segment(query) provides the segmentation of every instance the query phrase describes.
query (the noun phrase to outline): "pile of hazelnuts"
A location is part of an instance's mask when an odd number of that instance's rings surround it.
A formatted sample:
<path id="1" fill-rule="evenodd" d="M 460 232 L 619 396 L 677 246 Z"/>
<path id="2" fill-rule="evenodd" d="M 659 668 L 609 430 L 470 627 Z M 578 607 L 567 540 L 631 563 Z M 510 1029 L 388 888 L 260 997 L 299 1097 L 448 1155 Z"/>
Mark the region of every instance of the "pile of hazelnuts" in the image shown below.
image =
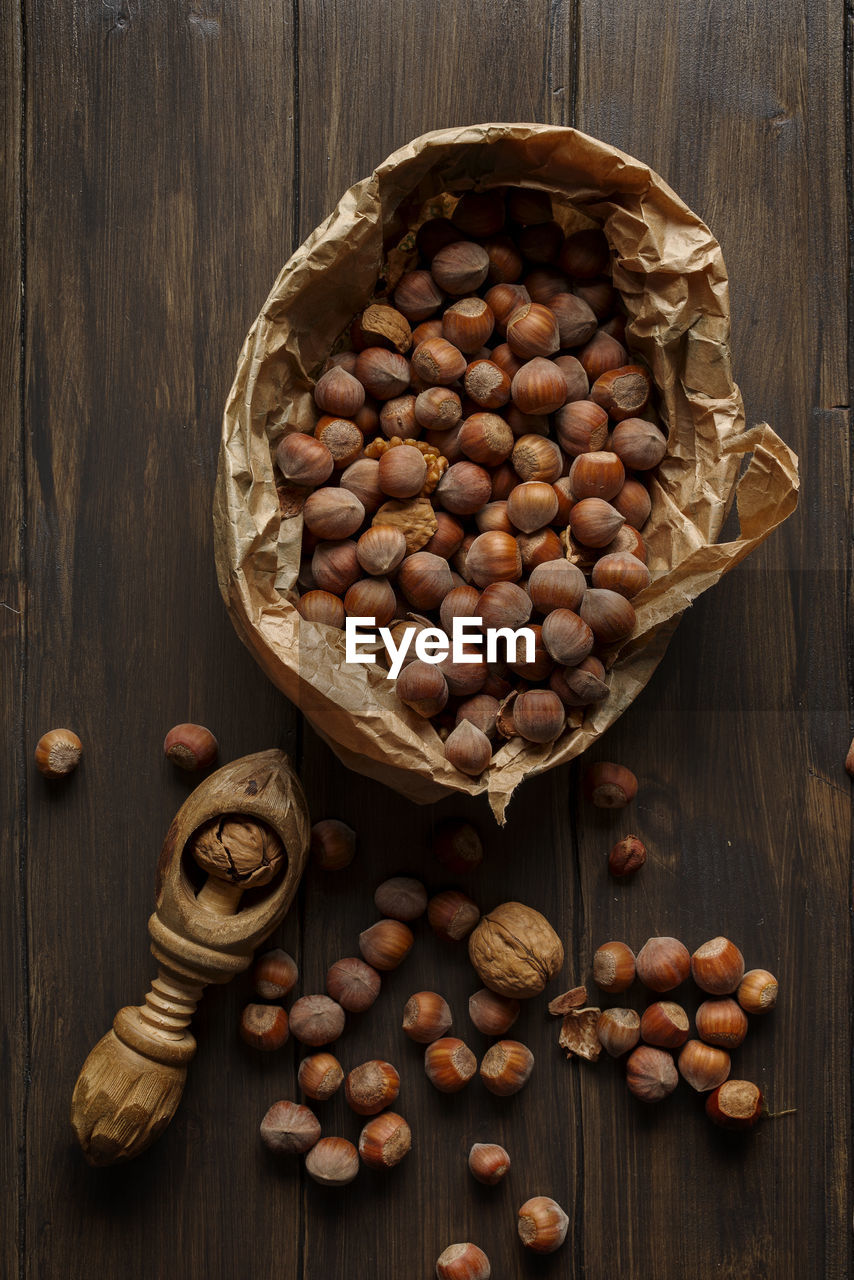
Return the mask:
<path id="1" fill-rule="evenodd" d="M 650 401 L 652 386 L 648 370 L 629 358 L 619 297 L 611 282 L 609 244 L 599 228 L 564 234 L 547 193 L 524 187 L 464 193 L 450 215 L 422 222 L 414 239 L 419 261 L 396 281 L 391 293 L 355 318 L 349 332 L 350 348 L 330 356 L 313 390 L 319 418 L 313 433 L 289 432 L 275 446 L 281 509 L 304 518 L 297 610 L 313 623 L 342 629 L 348 616 L 367 617 L 388 628 L 397 647 L 405 630 L 432 632 L 418 656 L 411 644 L 396 683 L 396 695 L 415 715 L 434 721 L 450 763 L 472 777 L 488 767 L 494 744 L 518 735 L 532 743 L 551 744 L 567 729 L 568 717 L 608 696 L 608 653 L 635 630 L 634 599 L 650 582 L 642 531 L 652 510 L 647 478 L 666 454 L 667 442 Z M 472 645 L 467 662 L 424 660 L 428 640 L 450 636 L 455 618 L 479 618 L 483 628 L 532 628 L 534 652 L 499 650 L 488 663 L 482 646 Z"/>
<path id="2" fill-rule="evenodd" d="M 759 1087 L 750 1081 L 731 1079 L 730 1051 L 741 1045 L 748 1032 L 748 1015 L 765 1014 L 775 1007 L 778 991 L 777 979 L 765 969 L 746 970 L 742 953 L 732 941 L 720 935 L 702 944 L 692 955 L 678 938 L 665 936 L 650 938 L 636 955 L 623 941 L 611 941 L 598 948 L 593 957 L 593 979 L 601 990 L 613 996 L 628 991 L 637 978 L 645 988 L 660 995 L 673 991 L 690 977 L 706 997 L 694 1014 L 695 1034 L 692 1038 L 690 1016 L 681 1004 L 665 999 L 649 1004 L 642 1014 L 631 1008 L 617 1007 L 605 1009 L 598 1018 L 597 1033 L 601 1045 L 615 1059 L 626 1055 L 626 1083 L 632 1095 L 647 1103 L 658 1102 L 674 1091 L 681 1076 L 697 1093 L 707 1093 L 706 1113 L 713 1122 L 729 1130 L 751 1129 L 762 1115 L 763 1097 Z"/>

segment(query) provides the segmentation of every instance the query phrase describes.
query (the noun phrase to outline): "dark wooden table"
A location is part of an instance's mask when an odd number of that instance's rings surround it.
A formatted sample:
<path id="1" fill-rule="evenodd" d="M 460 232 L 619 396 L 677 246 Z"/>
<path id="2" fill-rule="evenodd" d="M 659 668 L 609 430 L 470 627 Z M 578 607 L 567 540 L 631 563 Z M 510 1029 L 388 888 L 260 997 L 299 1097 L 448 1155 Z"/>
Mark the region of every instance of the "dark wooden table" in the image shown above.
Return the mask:
<path id="1" fill-rule="evenodd" d="M 464 4 L 296 0 L 291 5 L 180 0 L 11 0 L 4 4 L 4 197 L 9 229 L 0 248 L 10 286 L 3 295 L 2 664 L 10 755 L 1 773 L 5 841 L 0 871 L 4 1200 L 0 1273 L 9 1277 L 421 1279 L 448 1242 L 473 1238 L 491 1253 L 495 1276 L 586 1276 L 588 1280 L 829 1277 L 850 1275 L 850 786 L 842 764 L 850 735 L 848 278 L 850 13 L 840 0 L 738 0 L 732 4 L 471 0 Z M 433 127 L 491 119 L 569 123 L 630 151 L 660 172 L 720 238 L 732 283 L 733 361 L 750 422 L 767 418 L 802 457 L 802 507 L 778 535 L 688 613 L 652 683 L 601 745 L 643 779 L 634 810 L 607 818 L 578 803 L 578 767 L 560 769 L 523 787 L 500 833 L 481 802 L 421 808 L 343 769 L 265 679 L 236 637 L 215 587 L 210 510 L 221 414 L 240 343 L 283 261 L 348 188 L 403 142 Z M 722 930 L 782 979 L 782 1003 L 739 1051 L 739 1072 L 760 1082 L 772 1111 L 797 1109 L 736 1142 L 710 1127 L 687 1088 L 649 1112 L 628 1098 L 616 1066 L 565 1063 L 540 1003 L 517 1024 L 537 1055 L 536 1077 L 519 1098 L 499 1103 L 477 1086 L 450 1100 L 432 1092 L 398 1026 L 403 999 L 422 986 L 441 986 L 463 1024 L 471 970 L 419 930 L 419 946 L 340 1050 L 347 1065 L 378 1054 L 399 1062 L 416 1148 L 396 1174 L 328 1193 L 265 1157 L 256 1136 L 260 1116 L 275 1097 L 296 1096 L 294 1046 L 269 1061 L 242 1048 L 234 1030 L 248 981 L 209 993 L 195 1024 L 200 1047 L 180 1113 L 162 1141 L 131 1166 L 99 1173 L 85 1166 L 67 1125 L 70 1091 L 85 1054 L 122 1004 L 139 999 L 152 972 L 145 927 L 159 842 L 189 787 L 160 758 L 165 729 L 186 718 L 214 726 L 226 759 L 278 743 L 294 754 L 316 816 L 340 816 L 360 832 L 359 859 L 339 876 L 311 870 L 278 940 L 300 958 L 303 991 L 320 990 L 327 964 L 353 950 L 379 878 L 400 868 L 442 882 L 429 852 L 431 827 L 445 814 L 469 814 L 483 826 L 488 859 L 471 888 L 485 906 L 515 896 L 546 910 L 567 942 L 566 981 L 584 975 L 593 946 L 612 936 L 638 945 L 652 932 L 676 933 L 691 946 Z M 533 1193 L 554 1194 L 571 1215 L 567 1245 L 550 1260 L 521 1256 L 514 1210 Z M 63 787 L 47 786 L 31 762 L 38 735 L 57 724 L 74 726 L 87 747 L 82 769 Z M 496 1137 L 513 1151 L 513 1173 L 497 1192 L 473 1186 L 463 1161 L 470 1142 Z M 642 877 L 624 889 L 607 880 L 603 858 L 613 838 L 635 827 L 654 851 Z M 341 1098 L 328 1105 L 328 1131 L 358 1132 Z"/>

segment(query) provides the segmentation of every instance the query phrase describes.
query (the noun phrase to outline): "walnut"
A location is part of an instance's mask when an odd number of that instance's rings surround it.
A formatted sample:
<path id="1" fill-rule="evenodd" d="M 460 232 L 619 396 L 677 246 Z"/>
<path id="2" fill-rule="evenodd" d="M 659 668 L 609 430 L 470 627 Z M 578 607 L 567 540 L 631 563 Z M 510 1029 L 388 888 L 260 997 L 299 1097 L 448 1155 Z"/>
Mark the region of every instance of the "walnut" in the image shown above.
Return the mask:
<path id="1" fill-rule="evenodd" d="M 577 1055 L 589 1061 L 597 1061 L 600 1055 L 602 1046 L 597 1033 L 597 1025 L 600 1013 L 600 1008 L 582 1008 L 568 1011 L 564 1017 L 559 1039 L 559 1045 L 566 1050 L 567 1059 Z"/>
<path id="2" fill-rule="evenodd" d="M 268 883 L 278 871 L 284 859 L 284 848 L 277 834 L 265 824 L 237 814 L 226 814 L 211 820 L 199 827 L 191 839 L 188 846 L 196 862 L 212 876 L 246 888 Z"/>
<path id="3" fill-rule="evenodd" d="M 563 964 L 564 952 L 559 938 L 544 916 L 534 909 L 517 902 L 509 902 L 501 905 L 483 917 L 469 939 L 469 956 L 484 985 L 498 994 L 513 998 L 526 998 L 539 994 Z"/>
<path id="4" fill-rule="evenodd" d="M 418 550 L 426 544 L 438 529 L 438 522 L 432 505 L 428 498 L 421 497 L 404 501 L 392 500 L 382 505 L 374 516 L 372 521 L 373 525 L 384 524 L 399 527 L 405 535 L 408 555 Z"/>

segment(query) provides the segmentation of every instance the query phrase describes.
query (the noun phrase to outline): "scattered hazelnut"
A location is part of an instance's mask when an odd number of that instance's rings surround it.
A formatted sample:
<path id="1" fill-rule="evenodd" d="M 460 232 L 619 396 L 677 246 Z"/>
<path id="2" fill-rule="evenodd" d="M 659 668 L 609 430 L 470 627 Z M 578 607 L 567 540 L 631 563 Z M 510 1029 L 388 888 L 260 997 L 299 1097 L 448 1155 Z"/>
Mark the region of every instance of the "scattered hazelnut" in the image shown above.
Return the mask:
<path id="1" fill-rule="evenodd" d="M 336 1187 L 346 1185 L 354 1180 L 359 1171 L 359 1157 L 356 1147 L 348 1141 L 339 1137 L 321 1138 L 308 1153 L 305 1159 L 306 1170 L 315 1181 L 322 1185 Z"/>
<path id="2" fill-rule="evenodd" d="M 444 998 L 432 991 L 422 991 L 411 996 L 404 1007 L 402 1026 L 407 1035 L 415 1042 L 425 1044 L 430 1043 L 446 1035 L 452 1024 L 452 1016 L 450 1008 Z"/>
<path id="3" fill-rule="evenodd" d="M 256 994 L 264 1000 L 277 1000 L 284 999 L 294 987 L 298 979 L 298 968 L 296 963 L 288 953 L 281 949 L 274 949 L 257 958 L 252 971 L 252 982 Z"/>
<path id="4" fill-rule="evenodd" d="M 729 1075 L 731 1064 L 729 1054 L 722 1049 L 691 1039 L 686 1042 L 679 1055 L 678 1062 L 679 1071 L 685 1080 L 698 1092 L 704 1092 L 715 1088 L 726 1080 Z"/>
<path id="5" fill-rule="evenodd" d="M 310 846 L 311 854 L 318 866 L 325 870 L 340 870 L 350 865 L 355 855 L 356 843 L 356 833 L 342 821 L 332 819 L 318 821 L 311 829 Z"/>
<path id="6" fill-rule="evenodd" d="M 166 735 L 163 748 L 165 756 L 170 762 L 187 771 L 193 771 L 205 769 L 215 762 L 218 751 L 218 744 L 212 733 L 203 726 L 189 723 L 175 726 Z M 83 748 L 75 736 L 71 734 L 77 747 L 77 758 L 70 767 L 75 767 Z M 68 733 L 71 731 L 52 731 L 56 733 Z M 69 772 L 68 767 L 59 772 Z M 41 739 L 39 746 L 45 741 Z M 60 759 L 63 757 L 57 752 Z"/>
<path id="7" fill-rule="evenodd" d="M 623 766 L 607 762 L 599 762 L 587 768 L 584 778 L 584 789 L 586 796 L 599 808 L 623 808 L 634 799 L 638 788 L 637 779 L 633 773 Z M 585 595 L 585 599 L 590 594 L 589 590 Z"/>
<path id="8" fill-rule="evenodd" d="M 636 961 L 637 976 L 646 987 L 659 993 L 672 990 L 686 980 L 691 970 L 690 955 L 684 945 L 677 939 L 667 936 L 650 938 L 637 954 Z"/>
<path id="9" fill-rule="evenodd" d="M 470 823 L 460 819 L 448 819 L 439 824 L 433 836 L 433 851 L 439 862 L 454 874 L 464 874 L 478 869 L 483 860 L 483 845 L 477 829 Z"/>
<path id="10" fill-rule="evenodd" d="M 295 1038 L 302 1043 L 314 1047 L 319 1047 L 338 1039 L 344 1030 L 345 1016 L 343 1008 L 328 996 L 316 994 L 303 996 L 294 1003 L 290 1011 L 290 1029 Z"/>
<path id="11" fill-rule="evenodd" d="M 635 874 L 644 864 L 647 858 L 646 848 L 637 836 L 629 835 L 616 843 L 610 852 L 608 859 L 608 868 L 612 876 L 616 879 L 625 879 Z"/>
<path id="12" fill-rule="evenodd" d="M 451 732 L 445 742 L 444 750 L 447 760 L 458 770 L 474 777 L 478 776 L 491 761 L 492 747 L 486 735 L 468 720 L 463 720 Z"/>
<path id="13" fill-rule="evenodd" d="M 405 958 L 412 946 L 414 940 L 411 930 L 403 923 L 394 919 L 382 919 L 359 935 L 359 948 L 365 960 L 376 969 L 385 972 L 396 968 Z"/>
<path id="14" fill-rule="evenodd" d="M 497 1144 L 474 1143 L 470 1150 L 468 1158 L 468 1168 L 477 1181 L 485 1185 L 496 1185 L 504 1178 L 510 1167 L 510 1158 L 506 1150 Z"/>
<path id="15" fill-rule="evenodd" d="M 553 1253 L 563 1244 L 568 1229 L 569 1218 L 560 1206 L 553 1199 L 543 1196 L 537 1196 L 526 1201 L 518 1211 L 517 1230 L 523 1245 L 536 1253 Z"/>
<path id="16" fill-rule="evenodd" d="M 447 941 L 460 941 L 469 935 L 480 919 L 480 912 L 478 907 L 469 897 L 458 890 L 447 890 L 436 895 L 429 901 L 427 910 L 428 920 L 433 931 L 440 937 Z"/>
<path id="17" fill-rule="evenodd" d="M 741 952 L 730 940 L 719 936 L 705 943 L 695 951 L 691 958 L 691 970 L 694 980 L 703 991 L 716 995 L 725 995 L 736 991 L 744 975 L 744 960 Z"/>
<path id="18" fill-rule="evenodd" d="M 634 953 L 625 943 L 618 941 L 611 941 L 599 947 L 593 955 L 593 977 L 597 986 L 612 994 L 623 993 L 633 984 L 636 974 L 636 962 Z"/>
<path id="19" fill-rule="evenodd" d="M 403 1117 L 391 1112 L 385 1112 L 372 1119 L 365 1125 L 360 1134 L 358 1148 L 362 1161 L 372 1169 L 389 1169 L 399 1164 L 411 1148 L 411 1129 Z"/>
<path id="20" fill-rule="evenodd" d="M 658 1102 L 674 1091 L 678 1083 L 678 1073 L 671 1054 L 661 1049 L 640 1045 L 629 1056 L 626 1066 L 627 1073 L 626 1077 L 627 1085 L 631 1093 L 640 1100 L 646 1102 Z"/>
<path id="21" fill-rule="evenodd" d="M 260 1133 L 263 1143 L 273 1152 L 284 1155 L 303 1154 L 309 1151 L 320 1139 L 321 1127 L 317 1118 L 308 1107 L 286 1100 L 275 1102 L 269 1109 L 260 1123 Z"/>
<path id="22" fill-rule="evenodd" d="M 634 1049 L 640 1037 L 640 1018 L 635 1010 L 622 1008 L 612 1008 L 602 1011 L 597 1021 L 597 1034 L 601 1044 L 612 1057 L 618 1057 Z"/>
<path id="23" fill-rule="evenodd" d="M 705 1106 L 706 1114 L 713 1123 L 725 1129 L 735 1131 L 744 1131 L 753 1128 L 761 1117 L 763 1109 L 763 1096 L 759 1088 L 750 1081 L 729 1079 L 720 1085 L 709 1094 Z"/>
<path id="24" fill-rule="evenodd" d="M 439 1280 L 489 1280 L 492 1274 L 490 1263 L 485 1253 L 478 1247 L 470 1242 L 453 1244 L 447 1247 L 437 1260 L 435 1273 Z"/>
<path id="25" fill-rule="evenodd" d="M 483 1034 L 489 1036 L 500 1036 L 505 1034 L 518 1019 L 521 1007 L 519 1000 L 502 996 L 486 988 L 482 988 L 470 997 L 468 1006 L 470 1019 L 476 1028 Z"/>
<path id="26" fill-rule="evenodd" d="M 79 763 L 82 753 L 82 744 L 78 736 L 68 729 L 57 729 L 46 732 L 39 740 L 35 750 L 35 762 L 39 771 L 48 778 L 57 778 L 62 777 L 74 771 Z M 178 729 L 195 729 L 199 726 L 179 726 Z M 202 767 L 195 764 L 182 766 L 191 768 Z M 214 739 L 214 757 L 216 753 L 216 744 Z"/>
<path id="27" fill-rule="evenodd" d="M 326 1101 L 339 1089 L 344 1077 L 343 1069 L 337 1059 L 329 1052 L 321 1052 L 307 1057 L 301 1062 L 298 1073 L 298 1082 L 301 1090 L 309 1097 L 318 1101 Z"/>
<path id="28" fill-rule="evenodd" d="M 700 1039 L 709 1044 L 728 1049 L 738 1047 L 745 1039 L 748 1028 L 748 1020 L 743 1008 L 732 998 L 722 998 L 705 1001 L 698 1008 L 695 1017 L 697 1033 Z"/>
<path id="29" fill-rule="evenodd" d="M 399 1074 L 392 1064 L 382 1060 L 370 1060 L 351 1070 L 345 1079 L 344 1085 L 347 1102 L 354 1111 L 361 1115 L 374 1115 L 393 1103 L 399 1095 L 400 1081 Z"/>
<path id="30" fill-rule="evenodd" d="M 454 1093 L 462 1089 L 474 1075 L 477 1068 L 477 1061 L 475 1056 L 462 1040 L 452 1037 L 443 1037 L 428 1045 L 424 1060 L 426 1075 L 436 1089 L 445 1093 Z"/>
<path id="31" fill-rule="evenodd" d="M 244 1042 L 256 1049 L 267 1051 L 273 1051 L 280 1048 L 286 1043 L 289 1033 L 289 1022 L 287 1013 L 283 1008 L 273 1005 L 248 1004 L 244 1009 L 241 1015 L 239 1026 L 239 1033 Z"/>
<path id="32" fill-rule="evenodd" d="M 329 969 L 326 980 L 326 988 L 329 996 L 348 1012 L 361 1013 L 370 1008 L 376 1000 L 381 986 L 381 975 L 368 964 L 356 957 L 348 957 L 337 961 Z"/>
<path id="33" fill-rule="evenodd" d="M 402 921 L 412 921 L 423 915 L 427 907 L 427 892 L 423 884 L 416 879 L 407 877 L 393 877 L 380 884 L 374 894 L 374 903 L 383 916 Z"/>
<path id="34" fill-rule="evenodd" d="M 768 971 L 761 969 L 755 969 L 745 973 L 738 988 L 737 999 L 742 1008 L 749 1013 L 756 1014 L 768 1012 L 775 1007 L 778 993 L 778 984 L 776 978 Z"/>
<path id="35" fill-rule="evenodd" d="M 534 1057 L 529 1048 L 520 1042 L 509 1040 L 501 1040 L 491 1046 L 484 1056 L 480 1069 L 480 1077 L 487 1089 L 492 1093 L 499 1096 L 507 1096 L 517 1093 L 526 1083 L 530 1076 L 534 1066 Z"/>
<path id="36" fill-rule="evenodd" d="M 641 1016 L 640 1028 L 641 1038 L 648 1044 L 658 1047 L 671 1049 L 679 1047 L 687 1041 L 690 1033 L 690 1021 L 684 1009 L 678 1004 L 666 1001 L 652 1003 Z"/>

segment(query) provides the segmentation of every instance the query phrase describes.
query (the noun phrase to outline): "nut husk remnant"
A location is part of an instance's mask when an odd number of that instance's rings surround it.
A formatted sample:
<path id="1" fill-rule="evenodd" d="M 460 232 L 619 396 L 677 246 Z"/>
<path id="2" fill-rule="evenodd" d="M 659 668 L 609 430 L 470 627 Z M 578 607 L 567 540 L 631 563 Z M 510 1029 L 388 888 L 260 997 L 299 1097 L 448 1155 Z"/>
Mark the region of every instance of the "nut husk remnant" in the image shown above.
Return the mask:
<path id="1" fill-rule="evenodd" d="M 469 939 L 469 957 L 484 985 L 498 994 L 513 998 L 529 998 L 540 993 L 550 979 L 556 975 L 563 963 L 564 951 L 560 940 L 552 927 L 541 913 L 519 902 L 506 902 L 485 915 Z"/>
<path id="2" fill-rule="evenodd" d="M 589 1061 L 597 1061 L 600 1056 L 602 1046 L 597 1033 L 597 1026 L 601 1009 L 589 1007 L 568 1011 L 564 1017 L 558 1043 L 566 1052 L 567 1059 L 577 1055 Z"/>

